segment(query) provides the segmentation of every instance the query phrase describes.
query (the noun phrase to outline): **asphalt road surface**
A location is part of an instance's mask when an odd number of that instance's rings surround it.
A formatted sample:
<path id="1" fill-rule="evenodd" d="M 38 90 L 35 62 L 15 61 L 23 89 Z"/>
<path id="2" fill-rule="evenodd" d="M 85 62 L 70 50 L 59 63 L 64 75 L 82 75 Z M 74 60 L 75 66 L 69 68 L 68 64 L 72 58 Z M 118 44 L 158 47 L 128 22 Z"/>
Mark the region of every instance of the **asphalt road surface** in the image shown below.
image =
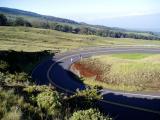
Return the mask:
<path id="1" fill-rule="evenodd" d="M 123 47 L 118 46 L 120 47 L 112 47 L 104 48 L 106 47 L 96 48 L 97 47 L 90 48 L 83 50 L 72 51 L 57 55 L 49 59 L 44 61 L 35 68 L 32 73 L 32 77 L 35 81 L 36 79 L 37 84 L 51 84 L 60 90 L 60 91 L 72 94 L 78 89 L 82 90 L 86 88 L 86 86 L 82 83 L 76 81 L 72 74 L 69 70 L 70 65 L 74 62 L 79 61 L 82 55 L 82 58 L 89 57 L 95 55 L 109 54 L 118 53 L 145 53 L 160 54 L 160 48 L 157 47 L 153 48 L 136 46 L 132 47 L 127 46 Z M 102 89 L 101 92 L 103 99 L 99 101 L 98 102 L 98 107 L 102 110 L 107 114 L 108 114 L 117 120 L 160 120 L 160 93 L 156 92 L 152 93 L 137 92 L 137 93 L 130 93 L 123 91 L 115 91 L 107 89 Z"/>

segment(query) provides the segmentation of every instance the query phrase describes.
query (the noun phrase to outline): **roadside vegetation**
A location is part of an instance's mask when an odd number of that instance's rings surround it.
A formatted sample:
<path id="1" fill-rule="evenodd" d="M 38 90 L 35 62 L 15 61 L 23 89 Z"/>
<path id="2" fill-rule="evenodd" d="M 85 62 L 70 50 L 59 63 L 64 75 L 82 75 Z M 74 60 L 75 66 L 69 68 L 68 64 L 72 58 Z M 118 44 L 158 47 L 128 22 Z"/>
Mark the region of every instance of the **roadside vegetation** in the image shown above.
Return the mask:
<path id="1" fill-rule="evenodd" d="M 41 61 L 47 58 L 52 56 L 57 53 L 79 48 L 79 49 L 83 49 L 83 47 L 95 46 L 99 46 L 130 45 L 143 45 L 149 44 L 160 45 L 160 41 L 152 36 L 149 37 L 147 36 L 153 33 L 147 33 L 147 35 L 142 37 L 142 36 L 137 37 L 135 34 L 129 34 L 133 37 L 126 36 L 120 32 L 108 31 L 109 30 L 95 31 L 86 27 L 78 28 L 64 24 L 47 22 L 43 21 L 33 23 L 24 17 L 16 17 L 12 20 L 4 15 L 0 14 L 0 35 L 0 97 L 0 119 L 5 120 L 9 120 L 14 118 L 14 120 L 22 120 L 24 119 L 35 120 L 90 120 L 94 119 L 101 120 L 112 120 L 112 118 L 102 113 L 102 111 L 98 108 L 97 101 L 103 98 L 99 95 L 98 90 L 102 88 L 100 85 L 109 87 L 111 88 L 116 86 L 122 90 L 122 86 L 132 90 L 144 90 L 145 86 L 139 86 L 143 83 L 137 81 L 137 79 L 134 79 L 136 84 L 132 82 L 127 83 L 126 79 L 115 77 L 124 72 L 124 71 L 114 73 L 113 71 L 110 77 L 113 77 L 112 81 L 108 81 L 108 72 L 106 75 L 105 71 L 110 71 L 111 65 L 101 60 L 101 57 L 97 57 L 83 61 L 79 64 L 86 64 L 87 62 L 87 67 L 93 69 L 100 70 L 100 72 L 104 71 L 104 74 L 100 74 L 100 76 L 93 77 L 89 77 L 89 80 L 84 80 L 88 85 L 87 81 L 88 82 L 95 86 L 82 91 L 78 91 L 74 94 L 70 96 L 66 94 L 58 92 L 57 89 L 52 86 L 46 85 L 37 85 L 35 81 L 31 78 L 31 73 L 35 66 Z M 155 68 L 152 67 L 152 59 L 147 59 L 150 69 L 155 71 L 156 75 L 154 80 L 158 80 L 159 57 L 157 57 L 157 61 L 154 61 Z M 117 60 L 126 61 L 131 65 L 135 63 L 132 61 L 119 58 L 121 56 L 110 56 L 105 59 L 113 58 Z M 118 66 L 112 68 L 117 70 L 121 68 L 121 61 Z M 145 71 L 148 68 L 143 64 L 139 63 L 142 67 Z M 156 90 L 159 89 L 158 84 L 160 83 L 156 83 L 154 87 Z M 143 84 L 150 88 L 150 82 Z M 146 72 L 139 74 L 138 78 L 143 74 L 148 75 Z M 158 40 L 141 40 L 146 38 L 147 39 L 156 39 Z M 138 68 L 139 65 L 133 65 L 133 68 Z M 149 55 L 142 55 L 140 58 L 145 57 Z M 124 76 L 128 76 L 129 72 L 124 74 Z M 128 69 L 129 69 L 129 66 L 123 66 Z M 99 65 L 96 61 L 101 61 Z M 103 60 L 106 56 L 102 56 Z M 112 61 L 114 66 L 115 61 Z M 151 71 L 148 71 L 149 74 Z"/>
<path id="2" fill-rule="evenodd" d="M 143 54 L 137 53 L 135 54 L 115 54 L 107 55 L 97 56 L 90 58 L 85 59 L 72 65 L 72 70 L 79 70 L 79 75 L 85 78 L 83 78 L 83 82 L 90 85 L 98 85 L 107 88 L 119 90 L 132 91 L 160 91 L 160 55 L 158 54 Z"/>
<path id="3" fill-rule="evenodd" d="M 105 115 L 100 111 L 96 105 L 97 100 L 102 99 L 95 88 L 92 88 L 81 91 L 77 91 L 74 95 L 69 96 L 65 94 L 58 92 L 53 86 L 43 85 L 36 85 L 34 80 L 30 77 L 32 69 L 36 66 L 34 65 L 38 64 L 42 60 L 51 55 L 55 54 L 50 51 L 33 52 L 11 51 L 0 51 L 0 119 L 5 120 L 25 120 L 23 119 L 30 120 L 36 120 L 34 119 L 43 120 L 81 120 L 84 118 L 83 114 L 85 114 L 87 118 L 91 118 L 91 120 L 94 115 L 98 119 L 100 118 L 111 119 L 110 117 Z M 78 118 L 75 116 L 79 116 Z"/>

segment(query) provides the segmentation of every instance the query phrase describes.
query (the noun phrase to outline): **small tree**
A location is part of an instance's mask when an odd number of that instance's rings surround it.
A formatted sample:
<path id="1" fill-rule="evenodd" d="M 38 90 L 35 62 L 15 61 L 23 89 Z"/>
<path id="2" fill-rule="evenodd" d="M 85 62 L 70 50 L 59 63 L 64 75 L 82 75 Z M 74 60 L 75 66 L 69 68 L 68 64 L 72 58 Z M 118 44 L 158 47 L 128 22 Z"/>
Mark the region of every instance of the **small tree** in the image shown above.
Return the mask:
<path id="1" fill-rule="evenodd" d="M 78 34 L 80 30 L 80 28 L 76 28 L 72 31 L 77 34 Z"/>
<path id="2" fill-rule="evenodd" d="M 0 15 L 0 26 L 4 26 L 7 25 L 7 19 L 5 15 L 1 14 Z"/>
<path id="3" fill-rule="evenodd" d="M 83 109 L 87 109 L 91 107 L 96 107 L 96 102 L 101 99 L 102 99 L 102 96 L 98 93 L 97 89 L 85 89 L 87 90 L 77 91 L 77 93 L 75 95 L 71 96 L 66 99 L 66 103 L 70 105 L 69 106 L 74 110 L 75 109 L 80 109 L 78 108 Z"/>
<path id="4" fill-rule="evenodd" d="M 30 22 L 26 21 L 25 22 L 25 26 L 28 27 L 32 27 L 32 24 Z"/>
<path id="5" fill-rule="evenodd" d="M 75 111 L 69 120 L 112 120 L 112 118 L 107 117 L 100 113 L 100 111 L 95 109 L 89 108 L 91 109 L 85 110 L 80 110 L 76 112 Z"/>
<path id="6" fill-rule="evenodd" d="M 17 19 L 16 17 L 15 24 L 17 26 L 24 26 L 25 25 L 25 21 L 22 17 L 18 17 Z"/>

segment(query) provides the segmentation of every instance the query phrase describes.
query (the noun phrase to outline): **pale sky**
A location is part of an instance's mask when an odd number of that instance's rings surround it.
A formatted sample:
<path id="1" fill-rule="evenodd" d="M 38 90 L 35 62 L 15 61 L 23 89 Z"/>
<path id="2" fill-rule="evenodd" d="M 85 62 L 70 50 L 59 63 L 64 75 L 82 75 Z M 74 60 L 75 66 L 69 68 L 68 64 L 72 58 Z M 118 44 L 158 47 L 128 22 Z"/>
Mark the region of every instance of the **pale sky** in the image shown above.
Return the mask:
<path id="1" fill-rule="evenodd" d="M 30 11 L 46 15 L 49 15 L 58 17 L 67 18 L 78 21 L 82 21 L 86 22 L 93 21 L 99 19 L 103 19 L 116 17 L 127 16 L 138 15 L 142 15 L 156 13 L 160 13 L 160 0 L 0 0 L 0 7 L 7 7 Z"/>

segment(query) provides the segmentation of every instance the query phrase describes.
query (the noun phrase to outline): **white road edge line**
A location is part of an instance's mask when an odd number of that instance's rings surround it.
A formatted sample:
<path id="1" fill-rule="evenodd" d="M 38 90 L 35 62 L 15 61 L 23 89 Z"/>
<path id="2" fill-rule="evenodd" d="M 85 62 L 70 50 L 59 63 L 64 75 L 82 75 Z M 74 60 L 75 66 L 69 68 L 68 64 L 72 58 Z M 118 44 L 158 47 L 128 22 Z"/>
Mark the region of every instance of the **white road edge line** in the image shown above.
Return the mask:
<path id="1" fill-rule="evenodd" d="M 51 80 L 52 81 L 49 75 L 49 73 L 52 68 L 53 66 L 54 68 L 54 64 L 55 65 L 59 62 L 63 60 L 71 57 L 77 56 L 80 54 L 76 54 L 72 55 L 66 56 L 56 61 L 54 61 L 56 62 L 52 64 L 48 70 L 47 75 L 47 77 L 52 84 Z M 148 95 L 142 94 L 128 93 L 119 92 L 113 91 L 111 91 L 109 92 L 121 94 L 123 95 L 124 94 L 131 95 L 135 96 L 133 95 L 140 96 L 145 96 L 148 97 L 146 96 L 156 98 L 160 98 L 160 96 Z M 105 51 L 91 52 L 87 52 L 82 54 L 82 55 L 86 54 L 85 55 L 92 53 L 99 53 L 104 52 L 105 53 L 113 51 L 123 52 L 127 51 L 138 50 L 145 50 L 143 49 L 131 49 L 129 50 L 111 50 Z M 158 50 L 149 50 L 152 51 L 160 51 Z M 63 87 L 62 91 L 64 89 Z"/>

